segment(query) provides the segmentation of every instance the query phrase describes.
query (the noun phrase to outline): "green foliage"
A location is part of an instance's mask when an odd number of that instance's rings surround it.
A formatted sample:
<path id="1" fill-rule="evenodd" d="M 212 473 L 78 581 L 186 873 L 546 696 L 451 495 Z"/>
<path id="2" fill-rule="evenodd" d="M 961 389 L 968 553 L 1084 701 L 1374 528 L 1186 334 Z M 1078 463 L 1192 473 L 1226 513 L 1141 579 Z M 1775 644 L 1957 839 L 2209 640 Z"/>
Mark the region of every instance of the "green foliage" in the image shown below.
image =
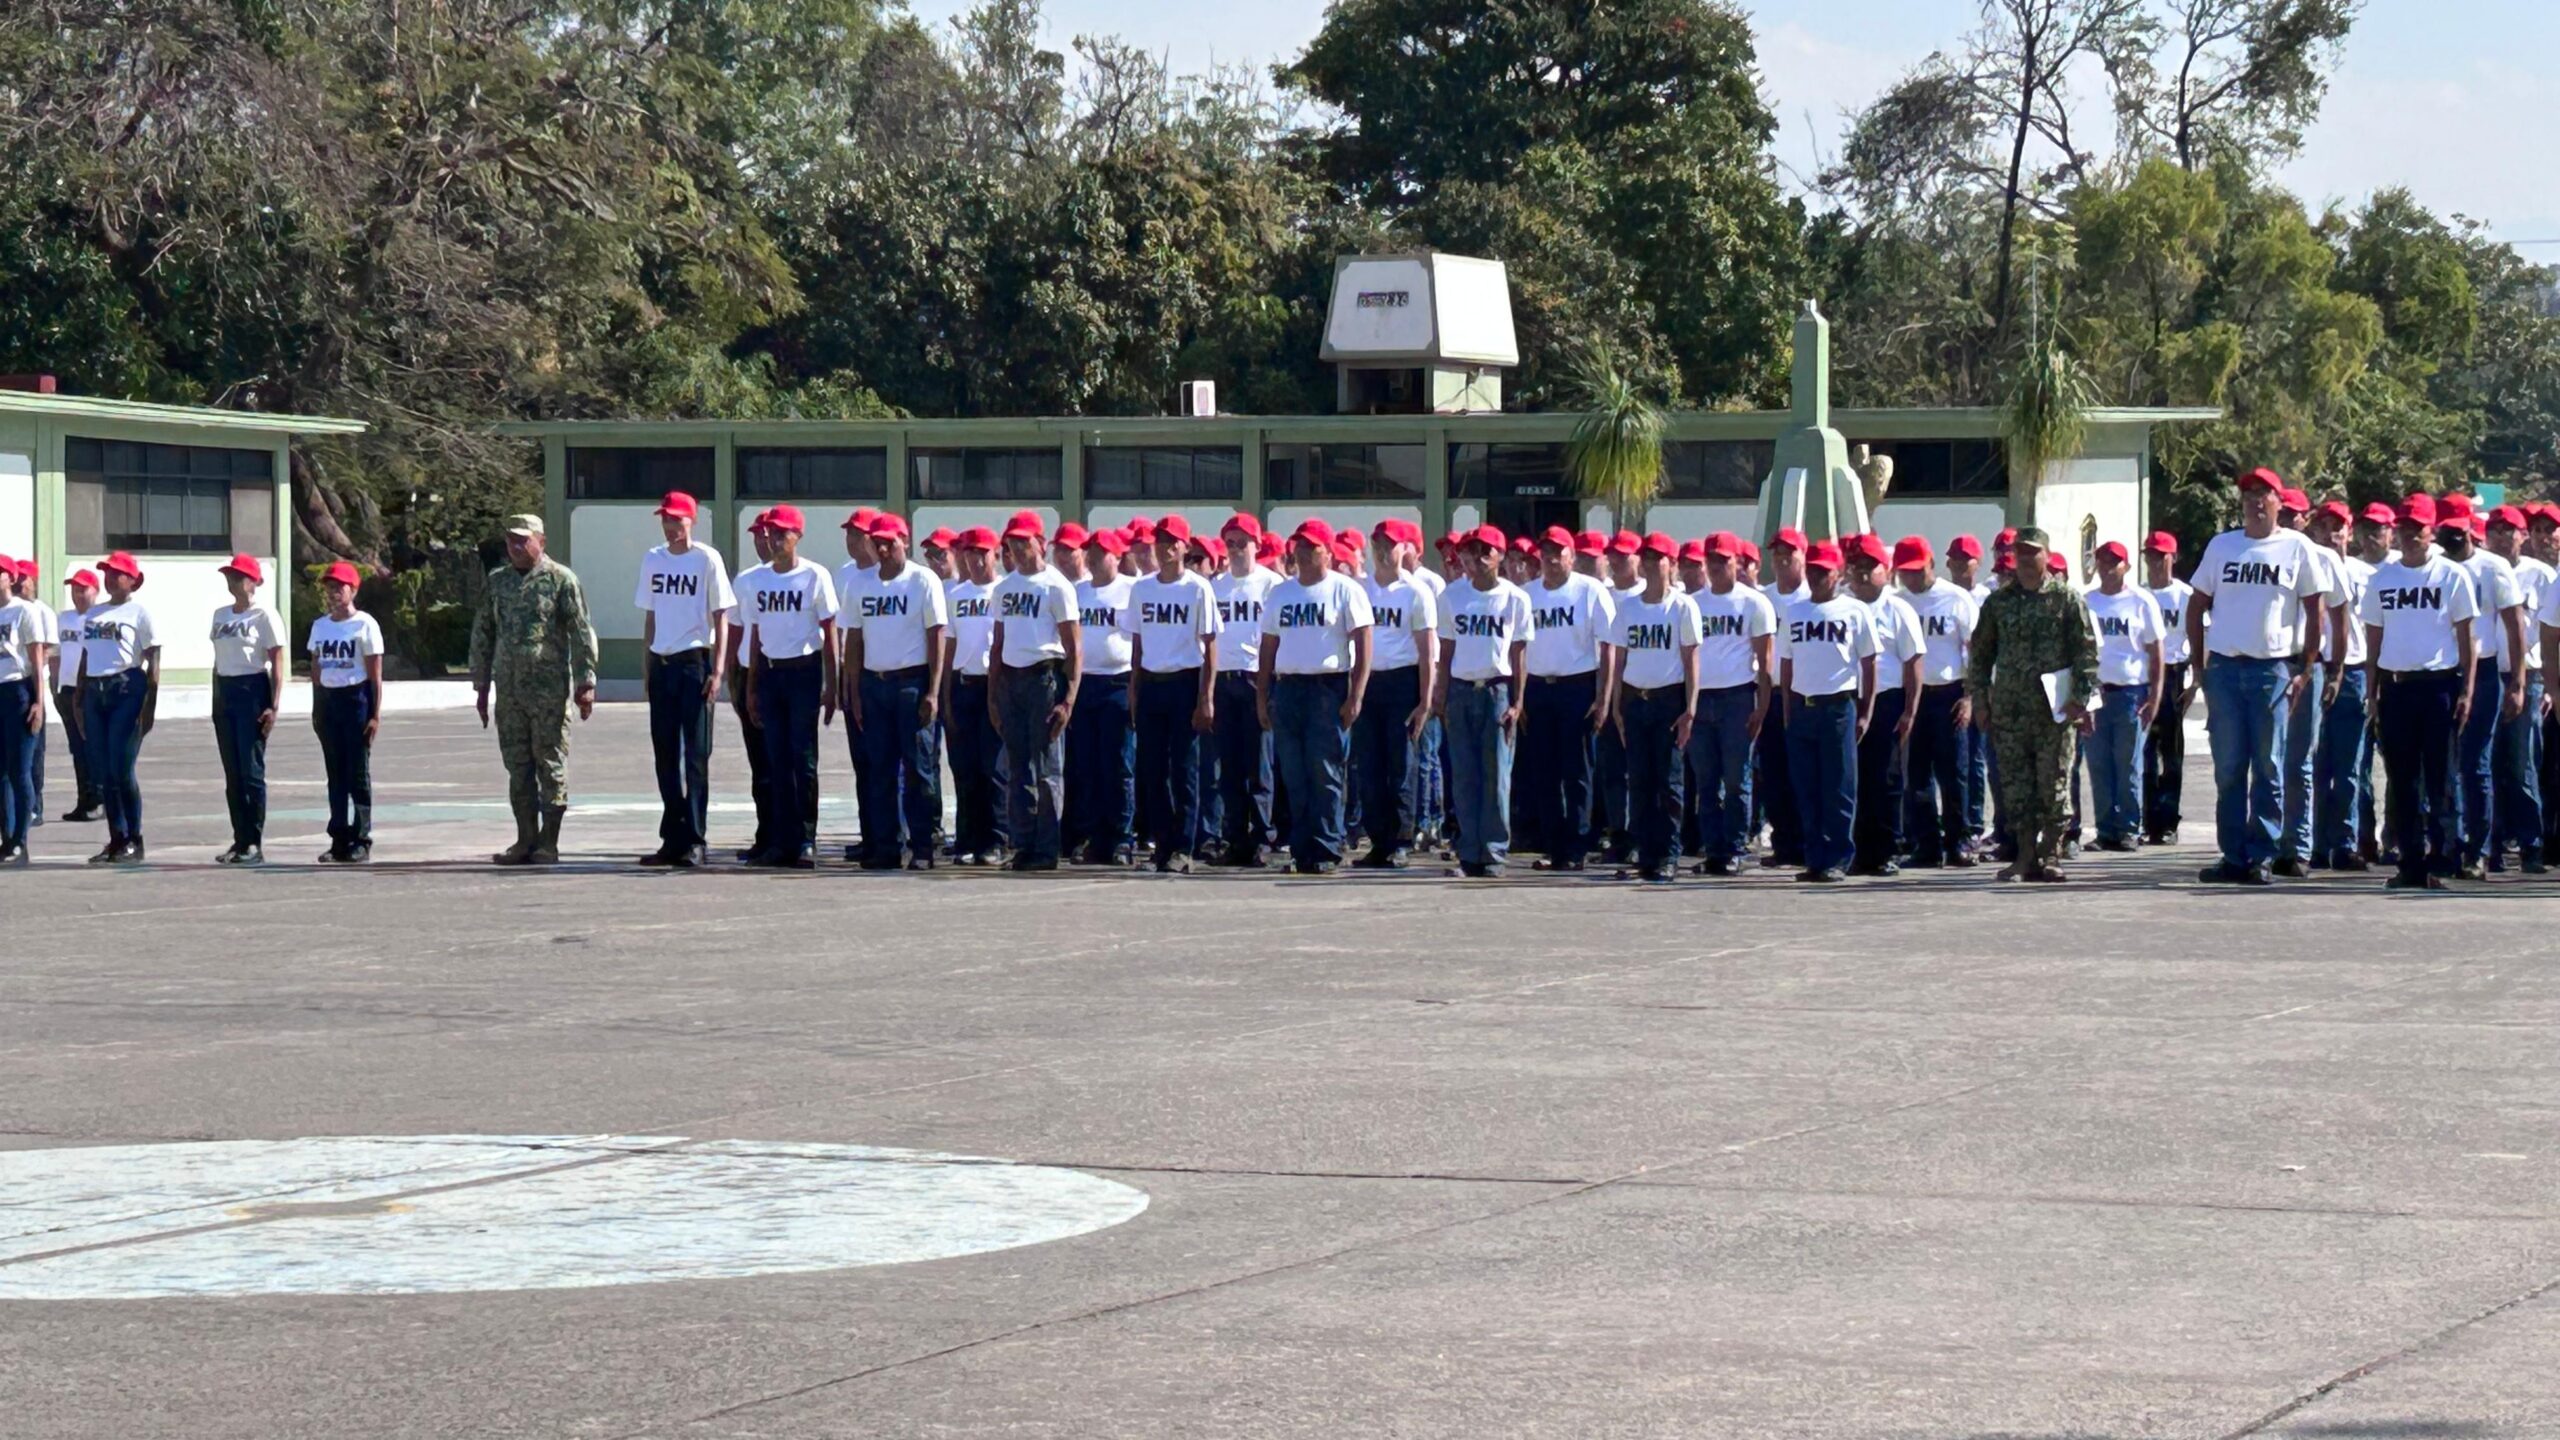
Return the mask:
<path id="1" fill-rule="evenodd" d="M 1620 528 L 1640 528 L 1663 483 L 1664 415 L 1642 386 L 1605 348 L 1594 348 L 1577 358 L 1569 378 L 1576 407 L 1583 412 L 1570 437 L 1565 454 L 1566 469 L 1581 497 L 1606 504 Z"/>

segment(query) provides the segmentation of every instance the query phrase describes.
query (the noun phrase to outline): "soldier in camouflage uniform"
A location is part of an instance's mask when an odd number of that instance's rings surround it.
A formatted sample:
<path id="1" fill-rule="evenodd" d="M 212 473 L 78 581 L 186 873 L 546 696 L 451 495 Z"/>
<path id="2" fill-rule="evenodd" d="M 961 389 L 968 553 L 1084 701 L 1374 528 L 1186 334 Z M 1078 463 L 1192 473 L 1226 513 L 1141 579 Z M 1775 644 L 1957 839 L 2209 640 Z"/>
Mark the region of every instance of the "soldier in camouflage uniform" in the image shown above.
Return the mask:
<path id="1" fill-rule="evenodd" d="M 2021 528 L 2015 542 L 2016 581 L 1985 598 L 1971 643 L 1965 691 L 1972 708 L 1986 716 L 2002 802 L 2018 846 L 2016 862 L 2000 872 L 2000 878 L 2055 884 L 2067 878 L 2057 866 L 2068 818 L 2068 784 L 2075 728 L 2089 728 L 2087 704 L 2096 691 L 2097 640 L 2086 602 L 2074 588 L 2045 583 L 2047 538 L 2039 528 Z M 2055 721 L 2041 677 L 2057 670 L 2070 671 L 2066 721 Z"/>
<path id="2" fill-rule="evenodd" d="M 517 515 L 507 523 L 508 564 L 490 572 L 472 632 L 470 666 L 484 729 L 491 723 L 491 684 L 497 686 L 496 721 L 517 830 L 516 843 L 491 858 L 500 865 L 556 864 L 560 826 L 567 804 L 565 764 L 572 702 L 581 719 L 591 717 L 595 698 L 597 647 L 578 580 L 570 570 L 544 556 L 544 521 L 536 515 Z"/>

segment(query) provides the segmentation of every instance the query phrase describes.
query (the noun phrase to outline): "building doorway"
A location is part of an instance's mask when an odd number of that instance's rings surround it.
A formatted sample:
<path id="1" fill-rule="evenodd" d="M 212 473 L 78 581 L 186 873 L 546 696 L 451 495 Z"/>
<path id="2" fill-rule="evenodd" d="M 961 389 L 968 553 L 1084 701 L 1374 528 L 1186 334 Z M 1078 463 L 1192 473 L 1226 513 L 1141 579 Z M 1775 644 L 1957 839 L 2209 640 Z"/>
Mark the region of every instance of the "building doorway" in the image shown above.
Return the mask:
<path id="1" fill-rule="evenodd" d="M 1528 498 L 1513 496 L 1484 501 L 1487 521 L 1509 537 L 1525 535 L 1538 538 L 1551 526 L 1561 526 L 1570 531 L 1578 530 L 1582 511 L 1581 501 L 1568 498 Z"/>

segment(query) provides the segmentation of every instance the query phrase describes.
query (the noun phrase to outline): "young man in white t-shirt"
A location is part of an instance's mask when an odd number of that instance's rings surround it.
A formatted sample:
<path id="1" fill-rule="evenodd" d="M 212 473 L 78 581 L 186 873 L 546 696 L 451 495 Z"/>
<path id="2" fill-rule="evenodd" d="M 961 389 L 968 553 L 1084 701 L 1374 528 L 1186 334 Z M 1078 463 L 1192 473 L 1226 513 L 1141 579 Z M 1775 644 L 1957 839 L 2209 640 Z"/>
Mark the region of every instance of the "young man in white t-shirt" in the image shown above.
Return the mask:
<path id="1" fill-rule="evenodd" d="M 1192 537 L 1186 518 L 1169 514 L 1151 527 L 1152 572 L 1132 583 L 1119 623 L 1132 642 L 1131 703 L 1136 732 L 1136 771 L 1142 839 L 1150 845 L 1155 873 L 1187 873 L 1199 841 L 1199 748 L 1215 728 L 1215 649 L 1220 620 L 1212 583 L 1186 567 Z"/>
<path id="2" fill-rule="evenodd" d="M 39 803 L 34 782 L 34 751 L 44 735 L 47 656 L 55 636 L 44 619 L 42 607 L 18 594 L 19 587 L 28 585 L 12 559 L 0 556 L 0 866 L 23 868 L 28 864 L 27 835 L 36 818 Z"/>
<path id="3" fill-rule="evenodd" d="M 2091 778 L 2094 840 L 2097 849 L 2119 852 L 2135 851 L 2142 821 L 2141 762 L 2147 733 L 2157 719 L 2165 672 L 2166 620 L 2148 589 L 2127 583 L 2132 558 L 2123 542 L 2108 541 L 2095 552 L 2098 583 L 2083 593 L 2098 639 L 2099 704 L 2093 729 L 2079 744 Z"/>
<path id="4" fill-rule="evenodd" d="M 1655 884 L 1672 883 L 1680 857 L 1681 823 L 1686 809 L 1683 756 L 1692 737 L 1700 683 L 1699 651 L 1702 633 L 1696 602 L 1671 582 L 1680 547 L 1668 534 L 1653 531 L 1639 543 L 1636 589 L 1615 602 L 1610 640 L 1618 655 L 1618 691 L 1612 704 L 1613 730 L 1623 747 L 1634 867 L 1618 876 Z"/>
<path id="5" fill-rule="evenodd" d="M 1878 535 L 1861 532 L 1841 542 L 1850 594 L 1870 609 L 1879 644 L 1874 716 L 1858 743 L 1858 807 L 1853 829 L 1852 875 L 1888 877 L 1898 874 L 1903 847 L 1907 758 L 1917 714 L 1926 639 L 1916 612 L 1890 585 L 1890 552 Z"/>
<path id="6" fill-rule="evenodd" d="M 1938 576 L 1934 551 L 1925 536 L 1908 535 L 1895 542 L 1892 558 L 1898 597 L 1916 619 L 1922 644 L 1918 690 L 1904 760 L 1903 836 L 1915 868 L 1966 867 L 1975 863 L 1965 843 L 1966 736 L 1971 726 L 1963 686 L 1966 652 L 1979 610 L 1968 589 Z"/>
<path id="7" fill-rule="evenodd" d="M 2153 531 L 2142 546 L 2143 587 L 2159 609 L 2163 624 L 2163 675 L 2157 714 L 2145 737 L 2142 762 L 2143 838 L 2148 845 L 2174 845 L 2182 819 L 2185 719 L 2196 692 L 2197 674 L 2191 659 L 2185 618 L 2193 590 L 2173 573 L 2179 541 L 2168 531 Z"/>
<path id="8" fill-rule="evenodd" d="M 951 618 L 946 637 L 945 703 L 942 710 L 955 794 L 953 853 L 955 865 L 977 868 L 998 862 L 1003 846 L 997 740 L 989 697 L 997 536 L 988 527 L 971 526 L 955 533 L 951 549 L 955 579 L 946 592 Z"/>
<path id="9" fill-rule="evenodd" d="M 1584 867 L 1594 810 L 1596 734 L 1607 725 L 1612 697 L 1610 631 L 1615 601 L 1606 583 L 1573 569 L 1576 554 L 1573 533 L 1554 525 L 1537 542 L 1540 574 L 1522 588 L 1533 611 L 1534 626 L 1527 654 L 1528 680 L 1515 785 L 1524 789 L 1522 843 L 1545 852 L 1535 869 L 1577 871 Z"/>
<path id="10" fill-rule="evenodd" d="M 1705 538 L 1702 547 L 1706 586 L 1691 597 L 1701 616 L 1700 689 L 1686 760 L 1689 785 L 1696 791 L 1702 857 L 1698 873 L 1729 878 L 1739 874 L 1753 828 L 1753 748 L 1769 715 L 1776 676 L 1774 609 L 1765 594 L 1742 579 L 1742 541 L 1734 533 L 1719 531 Z"/>
<path id="11" fill-rule="evenodd" d="M 1805 863 L 1796 880 L 1809 883 L 1838 883 L 1853 859 L 1858 777 L 1857 746 L 1872 722 L 1880 644 L 1870 607 L 1839 588 L 1843 559 L 1840 545 L 1828 541 L 1811 544 L 1803 554 L 1804 593 L 1781 606 L 1778 621 L 1781 686 L 1787 708 L 1788 769 L 1795 786 Z"/>
<path id="12" fill-rule="evenodd" d="M 2337 654 L 2325 692 L 2329 697 L 2320 713 L 2313 763 L 2311 867 L 2361 871 L 2368 867 L 2358 852 L 2357 835 L 2369 804 L 2367 778 L 2371 742 L 2365 632 L 2356 617 L 2375 566 L 2351 552 L 2346 542 L 2353 527 L 2353 512 L 2345 502 L 2331 498 L 2315 508 L 2303 530 L 2329 558 L 2344 595 Z"/>
<path id="13" fill-rule="evenodd" d="M 232 831 L 231 847 L 215 856 L 216 864 L 263 864 L 262 842 L 267 808 L 266 757 L 268 741 L 283 703 L 286 670 L 283 623 L 274 610 L 256 599 L 265 574 L 257 557 L 240 553 L 220 569 L 233 600 L 213 612 L 208 632 L 214 655 L 213 727 L 224 775 L 226 804 Z"/>
<path id="14" fill-rule="evenodd" d="M 82 617 L 83 652 L 80 691 L 84 735 L 91 749 L 109 829 L 108 844 L 88 861 L 94 865 L 139 865 L 147 858 L 141 830 L 142 802 L 136 774 L 142 741 L 153 726 L 159 682 L 161 650 L 150 611 L 137 598 L 145 580 L 142 568 L 131 554 L 119 550 L 99 562 L 106 595 Z"/>
<path id="15" fill-rule="evenodd" d="M 693 537 L 699 504 L 689 492 L 670 491 L 657 508 L 664 543 L 645 554 L 633 601 L 644 615 L 644 674 L 655 774 L 662 805 L 659 849 L 639 859 L 642 866 L 693 868 L 705 863 L 714 705 L 724 678 L 729 614 L 737 602 L 722 556 Z"/>
<path id="16" fill-rule="evenodd" d="M 2521 670 L 2523 704 L 2513 716 L 2501 711 L 2493 752 L 2497 823 L 2489 855 L 2489 870 L 2502 870 L 2505 849 L 2516 848 L 2524 874 L 2546 874 L 2543 839 L 2545 798 L 2541 785 L 2541 749 L 2545 680 L 2542 670 L 2539 616 L 2556 571 L 2524 549 L 2526 517 L 2517 505 L 2498 505 L 2487 515 L 2486 541 L 2489 552 L 2509 564 L 2520 602 L 2522 646 L 2502 656 L 2502 678 L 2512 681 Z"/>
<path id="17" fill-rule="evenodd" d="M 1457 550 L 1461 573 L 1441 596 L 1440 660 L 1443 678 L 1437 689 L 1437 705 L 1448 741 L 1453 849 L 1461 876 L 1496 879 L 1507 864 L 1511 841 L 1510 808 L 1515 743 L 1522 732 L 1528 674 L 1525 656 L 1535 624 L 1528 594 L 1500 575 L 1505 538 L 1497 528 L 1486 525 L 1462 534 Z"/>
<path id="18" fill-rule="evenodd" d="M 2470 575 L 2480 612 L 2474 631 L 2477 653 L 2472 691 L 2474 701 L 2457 742 L 2454 764 L 2455 804 L 2463 840 L 2457 875 L 2465 879 L 2483 879 L 2501 829 L 2496 778 L 2496 737 L 2503 716 L 2521 711 L 2527 673 L 2506 666 L 2527 629 L 2526 613 L 2512 566 L 2480 543 L 2485 524 L 2471 496 L 2457 493 L 2438 497 L 2438 551 Z"/>
<path id="19" fill-rule="evenodd" d="M 876 514 L 867 529 L 875 564 L 842 602 L 844 712 L 866 762 L 868 788 L 858 796 L 861 819 L 861 867 L 875 871 L 934 868 L 939 845 L 942 812 L 940 703 L 947 661 L 948 603 L 940 578 L 910 558 L 908 522 L 895 514 Z"/>
<path id="20" fill-rule="evenodd" d="M 1065 737 L 1082 679 L 1083 633 L 1074 584 L 1042 558 L 1060 548 L 1046 544 L 1039 513 L 1023 509 L 1009 518 L 1001 540 L 1008 570 L 993 593 L 995 624 L 990 663 L 990 706 L 1004 756 L 1008 838 L 1014 850 L 1006 868 L 1020 872 L 1055 872 L 1062 857 L 1061 821 L 1065 803 Z"/>
<path id="21" fill-rule="evenodd" d="M 1350 730 L 1362 711 L 1371 662 L 1373 617 L 1367 597 L 1355 581 L 1331 571 L 1332 529 L 1322 520 L 1308 519 L 1291 535 L 1288 550 L 1293 572 L 1271 591 L 1264 608 L 1257 702 L 1272 737 L 1276 764 L 1290 807 L 1290 847 L 1294 871 L 1305 876 L 1334 873 L 1345 853 L 1345 790 Z"/>
<path id="22" fill-rule="evenodd" d="M 2313 859 L 2319 791 L 2319 748 L 2326 716 L 2337 702 L 2342 687 L 2352 601 L 2340 555 L 2311 529 L 2314 509 L 2304 491 L 2287 487 L 2279 492 L 2279 524 L 2310 541 L 2310 553 L 2321 574 L 2323 607 L 2317 662 L 2304 661 L 2310 680 L 2288 714 L 2282 773 L 2284 816 L 2272 874 L 2286 878 L 2305 878 Z"/>
<path id="23" fill-rule="evenodd" d="M 2238 477 L 2243 525 L 2209 541 L 2190 579 L 2193 593 L 2187 616 L 2190 656 L 2202 668 L 2217 795 L 2216 826 L 2219 859 L 2199 875 L 2204 882 L 2268 885 L 2285 831 L 2283 764 L 2287 718 L 2312 684 L 2328 620 L 2329 573 L 2305 535 L 2278 526 L 2282 480 L 2263 466 Z"/>
<path id="24" fill-rule="evenodd" d="M 2389 779 L 2387 840 L 2397 851 L 2397 871 L 2390 888 L 2444 889 L 2444 877 L 2460 864 L 2460 844 L 2451 788 L 2452 739 L 2476 706 L 2495 703 L 2495 696 L 2475 693 L 2476 629 L 2481 613 L 2471 578 L 2463 567 L 2433 550 L 2430 539 L 2440 518 L 2435 498 L 2422 492 L 2409 495 L 2397 511 L 2398 558 L 2378 567 L 2362 598 L 2357 620 L 2365 631 L 2374 721 Z"/>
<path id="25" fill-rule="evenodd" d="M 1362 581 L 1373 615 L 1369 686 L 1353 737 L 1355 775 L 1361 788 L 1361 817 L 1369 852 L 1353 863 L 1357 869 L 1406 869 L 1415 832 L 1420 747 L 1431 711 L 1438 658 L 1438 589 L 1405 568 L 1410 552 L 1403 521 L 1390 519 L 1380 522 L 1371 535 L 1371 573 Z"/>
<path id="26" fill-rule="evenodd" d="M 1226 551 L 1225 568 L 1210 581 L 1221 624 L 1216 642 L 1215 734 L 1223 827 L 1217 863 L 1234 868 L 1261 868 L 1271 842 L 1273 765 L 1271 741 L 1260 714 L 1257 692 L 1264 605 L 1279 576 L 1256 562 L 1263 531 L 1254 515 L 1238 513 L 1223 523 L 1220 537 Z"/>
<path id="27" fill-rule="evenodd" d="M 1759 861 L 1763 868 L 1805 869 L 1804 822 L 1799 809 L 1800 793 L 1791 771 L 1792 753 L 1786 730 L 1792 712 L 1782 688 L 1777 703 L 1770 710 L 1757 742 L 1755 796 L 1769 828 L 1769 848 Z M 1809 543 L 1803 532 L 1788 526 L 1777 531 L 1767 547 L 1767 579 L 1758 586 L 1770 603 L 1783 635 L 1789 609 L 1805 595 L 1804 559 Z M 1783 657 L 1783 637 L 1777 645 Z"/>
<path id="28" fill-rule="evenodd" d="M 770 837 L 770 847 L 749 857 L 748 863 L 769 868 L 814 869 L 819 796 L 818 732 L 834 718 L 838 702 L 837 641 L 838 594 L 829 571 L 799 555 L 806 522 L 797 506 L 776 505 L 761 518 L 773 553 L 771 561 L 741 577 L 738 588 L 751 657 L 750 710 L 762 732 L 767 756 L 769 813 L 760 816 L 759 832 Z"/>
<path id="29" fill-rule="evenodd" d="M 1958 729 L 1964 784 L 1962 864 L 1977 863 L 1985 834 L 1990 804 L 1989 768 L 1990 748 L 1981 715 L 1968 713 L 1970 723 Z M 1963 534 L 1949 541 L 1945 556 L 1947 583 L 1963 591 L 1973 604 L 1977 625 L 1981 606 L 1991 589 L 1979 579 L 1985 547 L 1977 535 Z M 1968 658 L 1971 637 L 1967 635 Z"/>
<path id="30" fill-rule="evenodd" d="M 1135 810 L 1135 746 L 1130 694 L 1131 645 L 1119 622 L 1133 583 L 1122 567 L 1131 547 L 1128 535 L 1118 528 L 1061 527 L 1060 541 L 1074 533 L 1080 542 L 1071 551 L 1077 568 L 1066 576 L 1075 586 L 1082 634 L 1082 683 L 1066 735 L 1065 807 L 1061 819 L 1064 856 L 1072 863 L 1124 867 L 1132 859 L 1132 827 Z M 1053 553 L 1068 551 L 1060 542 L 1052 542 Z"/>
<path id="31" fill-rule="evenodd" d="M 312 662 L 312 725 L 322 752 L 327 783 L 330 848 L 317 858 L 321 864 L 362 864 L 370 861 L 371 749 L 377 736 L 382 704 L 384 637 L 375 618 L 355 608 L 360 576 L 353 564 L 342 561 L 331 564 L 320 580 L 325 613 L 312 622 L 305 645 Z"/>

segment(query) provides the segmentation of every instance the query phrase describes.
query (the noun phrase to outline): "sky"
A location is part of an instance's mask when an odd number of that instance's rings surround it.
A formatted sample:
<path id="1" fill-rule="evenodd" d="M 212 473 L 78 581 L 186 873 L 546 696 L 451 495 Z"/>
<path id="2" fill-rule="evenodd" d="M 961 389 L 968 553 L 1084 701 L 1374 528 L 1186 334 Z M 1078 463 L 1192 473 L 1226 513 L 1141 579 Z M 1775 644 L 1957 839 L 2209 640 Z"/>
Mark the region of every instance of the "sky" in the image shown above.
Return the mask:
<path id="1" fill-rule="evenodd" d="M 2499 238 L 2524 243 L 2524 254 L 2542 263 L 2560 263 L 2560 113 L 2536 82 L 2535 63 L 2560 51 L 2560 4 L 2550 0 L 2368 0 L 2304 150 L 2281 174 L 2315 211 L 2332 199 L 2352 204 L 2379 189 L 2403 184 L 2434 210 L 2478 218 Z M 1808 175 L 1836 149 L 1845 117 L 1934 49 L 1952 45 L 1976 23 L 1975 0 L 1745 0 L 1757 34 L 1764 92 L 1782 125 L 1773 150 L 1785 170 Z M 1212 6 L 1193 0 L 1046 0 L 1051 44 L 1060 49 L 1076 34 L 1113 35 L 1167 55 L 1177 73 L 1240 62 L 1260 67 L 1293 54 L 1318 31 L 1322 0 L 1253 0 Z M 917 15 L 936 22 L 968 9 L 969 0 L 908 0 Z M 2102 99 L 2088 113 L 2103 118 Z"/>

